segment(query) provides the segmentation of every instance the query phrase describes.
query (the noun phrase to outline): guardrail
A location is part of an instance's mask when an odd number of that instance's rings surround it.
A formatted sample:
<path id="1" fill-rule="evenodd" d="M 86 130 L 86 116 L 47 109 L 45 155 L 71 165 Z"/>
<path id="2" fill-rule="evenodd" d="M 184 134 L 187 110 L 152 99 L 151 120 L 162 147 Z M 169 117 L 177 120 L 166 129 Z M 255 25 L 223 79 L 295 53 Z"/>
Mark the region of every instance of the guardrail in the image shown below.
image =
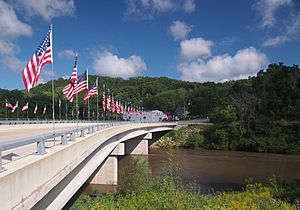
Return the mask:
<path id="1" fill-rule="evenodd" d="M 1 120 L 0 118 L 0 125 L 8 125 L 25 124 L 49 124 L 53 123 L 53 120 Z M 55 120 L 55 123 L 113 123 L 118 121 L 106 121 L 86 120 L 78 120 L 80 121 L 74 120 Z"/>
<path id="2" fill-rule="evenodd" d="M 62 145 L 66 145 L 68 141 L 75 141 L 76 139 L 76 134 L 77 132 L 77 136 L 84 137 L 86 133 L 90 134 L 103 129 L 106 128 L 122 124 L 125 124 L 129 122 L 117 122 L 115 123 L 105 123 L 88 126 L 65 131 L 57 132 L 52 134 L 48 134 L 32 137 L 23 138 L 11 141 L 8 141 L 0 143 L 0 173 L 6 170 L 3 166 L 2 161 L 2 152 L 8 150 L 13 149 L 24 146 L 36 143 L 37 145 L 37 150 L 36 154 L 43 155 L 44 155 L 46 151 L 45 148 L 45 142 L 50 141 L 58 137 L 62 138 L 60 143 Z M 80 132 L 80 135 L 78 135 L 78 132 Z"/>

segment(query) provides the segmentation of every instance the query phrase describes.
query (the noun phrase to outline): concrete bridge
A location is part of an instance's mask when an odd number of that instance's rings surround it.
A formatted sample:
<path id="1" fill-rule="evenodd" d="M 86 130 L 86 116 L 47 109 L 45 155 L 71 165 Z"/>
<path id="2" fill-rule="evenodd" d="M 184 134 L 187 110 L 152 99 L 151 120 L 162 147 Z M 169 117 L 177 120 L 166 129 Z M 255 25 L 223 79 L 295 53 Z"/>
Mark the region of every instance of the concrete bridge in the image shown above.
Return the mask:
<path id="1" fill-rule="evenodd" d="M 156 137 L 173 129 L 177 123 L 131 123 L 114 125 L 116 124 L 95 124 L 88 126 L 66 131 L 60 131 L 55 134 L 44 135 L 11 141 L 0 142 L 0 209 L 61 209 L 85 182 L 96 184 L 117 184 L 117 168 L 118 160 L 117 156 L 129 154 L 148 154 L 148 146 L 155 141 Z M 33 152 L 17 160 L 5 162 L 3 157 L 12 153 L 14 149 L 24 150 L 25 147 Z"/>

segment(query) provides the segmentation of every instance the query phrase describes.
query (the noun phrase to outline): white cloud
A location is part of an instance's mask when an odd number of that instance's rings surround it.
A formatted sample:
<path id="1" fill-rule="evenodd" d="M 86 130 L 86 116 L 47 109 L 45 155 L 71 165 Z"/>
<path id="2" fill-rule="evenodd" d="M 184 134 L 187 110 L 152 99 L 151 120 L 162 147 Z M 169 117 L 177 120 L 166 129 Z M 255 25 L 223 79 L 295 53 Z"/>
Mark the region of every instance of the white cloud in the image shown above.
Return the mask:
<path id="1" fill-rule="evenodd" d="M 246 78 L 249 76 L 253 75 L 265 67 L 268 63 L 268 59 L 266 55 L 258 51 L 255 48 L 251 47 L 240 50 L 233 56 L 227 54 L 213 57 L 208 60 L 203 60 L 199 59 L 188 62 L 189 61 L 178 64 L 178 69 L 182 73 L 181 77 L 183 80 L 203 82 L 209 81 L 213 81 L 217 82 L 230 80 L 237 79 Z"/>
<path id="2" fill-rule="evenodd" d="M 274 26 L 276 22 L 275 13 L 279 8 L 290 5 L 293 3 L 293 0 L 259 0 L 254 6 L 255 9 L 259 12 L 262 19 L 260 22 L 261 24 L 259 25 L 263 28 L 269 28 Z"/>
<path id="3" fill-rule="evenodd" d="M 185 0 L 183 3 L 183 8 L 186 13 L 190 13 L 195 11 L 196 7 L 195 1 L 193 0 Z"/>
<path id="4" fill-rule="evenodd" d="M 60 58 L 73 59 L 75 58 L 76 52 L 70 49 L 66 49 L 66 50 L 61 51 L 58 53 L 58 57 Z"/>
<path id="5" fill-rule="evenodd" d="M 13 44 L 13 43 L 8 41 L 0 40 L 0 54 L 3 55 L 12 55 L 19 51 L 18 47 Z"/>
<path id="6" fill-rule="evenodd" d="M 20 21 L 17 16 L 13 8 L 8 4 L 1 0 L 0 1 L 0 39 L 10 39 L 15 38 L 15 37 L 24 35 L 29 36 L 32 34 L 32 30 L 30 26 L 27 24 Z"/>
<path id="7" fill-rule="evenodd" d="M 171 0 L 152 0 L 154 9 L 160 12 L 164 12 L 169 11 L 175 8 L 175 3 Z"/>
<path id="8" fill-rule="evenodd" d="M 287 42 L 295 40 L 299 38 L 300 30 L 300 12 L 298 12 L 298 14 L 292 18 L 291 24 L 286 26 L 286 29 L 284 34 L 273 37 L 271 37 L 267 39 L 263 42 L 263 46 L 275 46 L 286 43 Z"/>
<path id="9" fill-rule="evenodd" d="M 46 20 L 50 20 L 55 17 L 63 16 L 68 15 L 73 15 L 75 8 L 74 0 L 23 0 L 14 0 L 14 4 L 15 8 L 22 10 L 25 10 L 26 14 L 26 15 L 31 17 L 37 15 L 42 17 Z"/>
<path id="10" fill-rule="evenodd" d="M 10 70 L 14 72 L 21 72 L 23 69 L 26 63 L 22 61 L 21 61 L 13 54 L 11 55 L 5 55 L 2 57 L 0 62 Z"/>
<path id="11" fill-rule="evenodd" d="M 204 57 L 211 56 L 211 48 L 214 44 L 212 41 L 208 40 L 204 40 L 203 38 L 199 37 L 200 38 L 195 38 L 187 40 L 181 41 L 180 45 L 181 47 L 181 57 L 186 60 L 192 60 L 199 57 Z"/>
<path id="12" fill-rule="evenodd" d="M 17 16 L 13 7 L 4 1 L 0 0 L 0 55 L 1 55 L 0 59 L 1 65 L 6 67 L 9 70 L 16 72 L 20 72 L 23 66 L 24 62 L 20 61 L 16 56 L 16 55 L 20 50 L 18 46 L 14 44 L 13 40 L 19 36 L 32 36 L 32 31 L 31 27 L 27 24 L 19 20 Z"/>
<path id="13" fill-rule="evenodd" d="M 175 40 L 179 40 L 182 39 L 180 40 L 186 39 L 189 32 L 191 32 L 191 26 L 188 26 L 185 22 L 181 21 L 177 20 L 179 21 L 174 21 L 171 25 L 170 27 L 170 31 Z"/>
<path id="14" fill-rule="evenodd" d="M 171 12 L 180 10 L 186 12 L 186 13 L 190 13 L 194 11 L 196 7 L 195 1 L 193 0 L 179 0 L 181 1 L 175 0 L 126 0 L 127 8 L 124 14 L 126 18 L 127 17 L 133 16 L 137 16 L 144 19 L 151 19 L 155 16 L 162 13 L 167 12 Z"/>
<path id="15" fill-rule="evenodd" d="M 129 78 L 130 77 L 139 75 L 141 72 L 145 71 L 147 67 L 145 63 L 141 57 L 136 55 L 133 55 L 128 58 L 121 58 L 107 51 L 103 51 L 105 52 L 96 53 L 96 55 L 93 59 L 93 61 L 92 65 L 96 72 L 97 73 L 101 75 L 105 75 L 115 77 Z"/>

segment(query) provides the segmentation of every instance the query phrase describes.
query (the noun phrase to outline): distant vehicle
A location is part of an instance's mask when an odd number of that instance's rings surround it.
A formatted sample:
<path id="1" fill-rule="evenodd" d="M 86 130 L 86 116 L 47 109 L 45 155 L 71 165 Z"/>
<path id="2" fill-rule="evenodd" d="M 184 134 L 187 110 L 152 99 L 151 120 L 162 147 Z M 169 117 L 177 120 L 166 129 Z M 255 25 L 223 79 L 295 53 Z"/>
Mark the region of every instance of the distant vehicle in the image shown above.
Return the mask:
<path id="1" fill-rule="evenodd" d="M 123 114 L 123 118 L 125 121 L 142 122 L 158 122 L 165 121 L 168 119 L 167 115 L 166 115 L 161 111 L 157 110 L 153 110 L 153 111 L 132 112 L 126 112 Z"/>

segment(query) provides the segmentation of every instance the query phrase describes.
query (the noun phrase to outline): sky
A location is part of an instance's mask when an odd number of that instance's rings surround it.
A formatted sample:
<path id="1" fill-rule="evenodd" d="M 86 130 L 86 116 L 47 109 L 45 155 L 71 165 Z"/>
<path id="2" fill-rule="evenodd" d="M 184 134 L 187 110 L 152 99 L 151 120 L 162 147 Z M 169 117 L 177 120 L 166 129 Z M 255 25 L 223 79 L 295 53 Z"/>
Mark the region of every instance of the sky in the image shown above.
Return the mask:
<path id="1" fill-rule="evenodd" d="M 53 25 L 53 65 L 46 64 L 42 69 L 39 83 L 43 83 L 51 80 L 53 67 L 54 78 L 70 78 L 74 64 L 75 53 L 78 53 L 78 74 L 82 73 L 85 69 L 89 69 L 89 74 L 96 75 L 127 78 L 137 76 L 145 76 L 156 77 L 165 76 L 180 80 L 202 82 L 210 81 L 219 82 L 247 78 L 266 68 L 268 64 L 282 62 L 287 65 L 300 64 L 300 0 L 159 0 L 42 0 L 0 0 L 0 59 L 1 67 L 0 88 L 9 89 L 24 89 L 21 72 L 45 36 L 51 24 Z"/>

